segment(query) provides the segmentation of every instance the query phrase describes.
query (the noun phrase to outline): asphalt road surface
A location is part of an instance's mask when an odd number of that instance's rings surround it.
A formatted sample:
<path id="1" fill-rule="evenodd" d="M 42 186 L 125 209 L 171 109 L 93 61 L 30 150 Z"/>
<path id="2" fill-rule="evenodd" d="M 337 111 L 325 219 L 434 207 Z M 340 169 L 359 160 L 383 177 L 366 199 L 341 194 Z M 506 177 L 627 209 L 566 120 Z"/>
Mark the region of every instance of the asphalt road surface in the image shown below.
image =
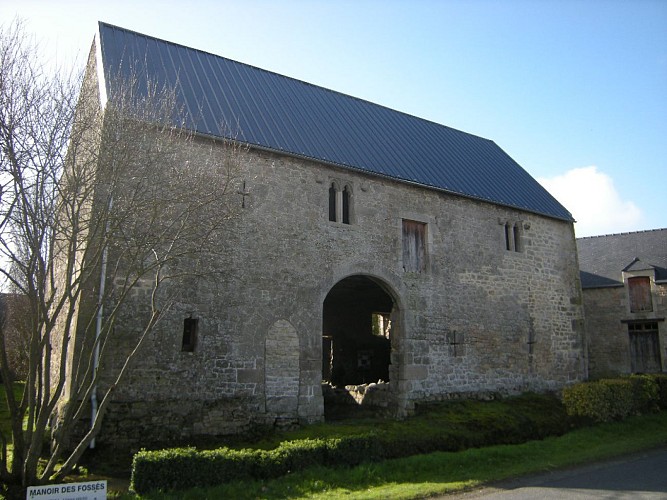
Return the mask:
<path id="1" fill-rule="evenodd" d="M 667 500 L 667 447 L 603 462 L 498 483 L 482 489 L 461 494 L 440 497 L 445 500 L 560 500 L 564 499 L 571 500 Z"/>

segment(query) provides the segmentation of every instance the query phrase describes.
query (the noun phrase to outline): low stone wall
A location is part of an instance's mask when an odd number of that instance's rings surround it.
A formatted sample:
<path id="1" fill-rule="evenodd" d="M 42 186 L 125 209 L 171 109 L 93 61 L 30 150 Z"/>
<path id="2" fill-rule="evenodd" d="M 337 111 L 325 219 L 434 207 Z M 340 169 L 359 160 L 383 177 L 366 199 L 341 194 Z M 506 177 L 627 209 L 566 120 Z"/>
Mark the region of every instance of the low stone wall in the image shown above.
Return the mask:
<path id="1" fill-rule="evenodd" d="M 112 402 L 104 417 L 103 429 L 98 438 L 100 444 L 114 447 L 131 449 L 139 444 L 149 447 L 155 445 L 164 446 L 195 442 L 199 439 L 245 434 L 257 428 L 268 426 L 267 422 L 256 419 L 263 414 L 257 411 L 252 411 L 250 402 L 242 398 L 227 398 L 217 401 L 185 401 L 180 399 L 145 402 Z"/>

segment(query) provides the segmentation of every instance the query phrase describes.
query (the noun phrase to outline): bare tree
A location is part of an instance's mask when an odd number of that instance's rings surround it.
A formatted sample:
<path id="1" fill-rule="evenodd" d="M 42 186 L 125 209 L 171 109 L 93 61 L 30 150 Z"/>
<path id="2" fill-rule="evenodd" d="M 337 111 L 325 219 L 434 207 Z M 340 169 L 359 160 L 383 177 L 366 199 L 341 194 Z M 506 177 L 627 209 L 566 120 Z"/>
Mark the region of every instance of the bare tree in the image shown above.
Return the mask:
<path id="1" fill-rule="evenodd" d="M 13 397 L 5 334 L 0 331 L 0 367 L 12 423 L 12 436 L 1 436 L 0 480 L 24 486 L 58 480 L 71 471 L 99 431 L 105 410 L 140 349 L 174 299 L 179 280 L 204 272 L 211 273 L 211 261 L 226 220 L 235 214 L 228 200 L 244 151 L 236 142 L 199 139 L 176 124 L 183 123 L 174 89 L 139 79 L 134 71 L 108 82 L 108 103 L 101 103 L 93 51 L 85 75 L 48 73 L 19 21 L 0 31 L 0 275 L 12 291 L 26 298 L 29 330 L 25 387 L 20 401 Z M 138 285 L 149 290 L 144 306 L 143 329 L 121 366 L 102 385 L 98 364 L 113 336 L 113 326 Z M 90 428 L 84 433 L 77 432 L 80 421 L 92 411 Z"/>

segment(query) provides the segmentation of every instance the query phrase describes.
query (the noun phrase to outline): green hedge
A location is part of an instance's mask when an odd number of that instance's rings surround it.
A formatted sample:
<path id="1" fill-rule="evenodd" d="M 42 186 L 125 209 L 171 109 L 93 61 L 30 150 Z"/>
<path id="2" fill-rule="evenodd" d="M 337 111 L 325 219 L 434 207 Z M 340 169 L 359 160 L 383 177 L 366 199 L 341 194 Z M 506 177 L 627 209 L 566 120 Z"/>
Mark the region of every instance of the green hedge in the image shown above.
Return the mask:
<path id="1" fill-rule="evenodd" d="M 568 415 L 586 422 L 606 422 L 623 419 L 631 415 L 636 415 L 648 413 L 667 407 L 667 376 L 661 375 L 633 375 L 628 377 L 615 379 L 603 379 L 595 381 L 580 383 L 563 389 L 563 401 Z"/>
<path id="2" fill-rule="evenodd" d="M 660 374 L 658 375 L 652 375 L 658 386 L 658 405 L 662 410 L 667 409 L 667 374 Z"/>
<path id="3" fill-rule="evenodd" d="M 140 495 L 155 490 L 167 491 L 212 486 L 236 480 L 251 479 L 268 479 L 281 476 L 295 470 L 301 470 L 314 465 L 335 466 L 343 464 L 348 466 L 357 465 L 363 461 L 379 461 L 383 454 L 377 436 L 370 434 L 325 440 L 321 439 L 308 439 L 283 442 L 279 448 L 271 450 L 244 449 L 238 450 L 227 448 L 199 451 L 194 448 L 179 448 L 157 451 L 141 451 L 134 456 L 133 463 L 131 488 Z"/>
<path id="4" fill-rule="evenodd" d="M 159 451 L 142 451 L 134 456 L 131 488 L 140 495 L 155 490 L 167 491 L 210 486 L 243 479 L 264 479 L 273 478 L 312 466 L 353 466 L 363 462 L 374 462 L 382 460 L 438 451 L 453 451 L 494 444 L 518 443 L 564 433 L 569 429 L 567 416 L 561 402 L 554 396 L 530 394 L 504 401 L 455 401 L 426 406 L 414 417 L 404 422 L 385 422 L 365 431 L 349 435 L 312 439 L 299 439 L 284 441 L 271 450 L 222 448 L 208 451 L 198 451 L 192 447 Z"/>
<path id="5" fill-rule="evenodd" d="M 514 444 L 565 433 L 576 424 L 620 420 L 630 415 L 645 413 L 667 408 L 667 375 L 636 375 L 628 377 L 576 384 L 563 390 L 561 402 L 556 396 L 529 394 L 503 401 L 456 401 L 427 405 L 417 411 L 417 415 L 404 422 L 386 421 L 352 434 L 287 440 L 271 449 L 240 449 L 224 448 L 200 451 L 194 448 L 181 448 L 156 451 L 141 451 L 134 456 L 131 487 L 138 495 L 158 490 L 165 491 L 213 486 L 237 480 L 274 478 L 313 466 L 353 466 L 363 463 L 438 451 L 454 451 L 497 444 Z"/>

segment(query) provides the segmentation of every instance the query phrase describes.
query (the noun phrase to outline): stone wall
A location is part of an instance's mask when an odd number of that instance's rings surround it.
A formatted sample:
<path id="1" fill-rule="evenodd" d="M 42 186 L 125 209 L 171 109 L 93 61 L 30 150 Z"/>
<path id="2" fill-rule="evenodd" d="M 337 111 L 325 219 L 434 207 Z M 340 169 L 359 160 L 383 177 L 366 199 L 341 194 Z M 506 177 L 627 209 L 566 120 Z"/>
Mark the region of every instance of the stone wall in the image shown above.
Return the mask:
<path id="1" fill-rule="evenodd" d="M 192 280 L 177 291 L 176 302 L 150 337 L 124 383 L 119 386 L 100 440 L 113 441 L 150 436 L 153 440 L 174 441 L 191 436 L 230 434 L 246 430 L 253 425 L 280 425 L 285 422 L 311 423 L 323 420 L 322 371 L 322 337 L 323 303 L 333 286 L 348 276 L 363 274 L 381 285 L 394 302 L 388 389 L 397 417 L 409 413 L 417 402 L 444 399 L 464 394 L 554 390 L 587 377 L 581 296 L 572 224 L 386 179 L 262 151 L 248 152 L 236 177 L 235 191 L 246 190 L 246 195 L 238 194 L 239 213 L 226 227 L 219 254 L 208 262 L 211 274 Z M 143 307 L 139 291 L 136 302 L 126 308 L 103 359 L 107 385 L 136 339 Z M 426 260 L 423 272 L 403 272 L 402 219 L 426 223 Z M 350 225 L 328 220 L 328 191 L 333 181 L 350 188 L 352 209 Z M 194 352 L 181 352 L 184 317 L 198 318 L 198 339 Z M 509 222 L 520 230 L 520 251 L 506 249 L 505 224 Z M 190 151 L 193 163 L 208 145 L 202 142 Z"/>
<path id="2" fill-rule="evenodd" d="M 624 287 L 608 287 L 610 288 L 588 289 L 583 292 L 584 299 L 585 325 L 588 336 L 589 348 L 589 373 L 593 378 L 608 376 L 613 376 L 619 373 L 630 373 L 629 344 L 627 326 L 620 322 L 622 316 L 621 311 L 625 311 L 625 297 L 626 291 Z"/>
<path id="3" fill-rule="evenodd" d="M 652 278 L 651 285 L 654 311 L 638 313 L 630 313 L 628 290 L 625 286 L 598 288 L 590 288 L 583 291 L 585 317 L 585 326 L 588 340 L 589 370 L 591 378 L 611 377 L 632 372 L 628 323 L 635 321 L 656 321 L 659 332 L 658 337 L 663 370 L 667 359 L 667 326 L 664 320 L 667 310 L 667 284 L 657 284 Z"/>

